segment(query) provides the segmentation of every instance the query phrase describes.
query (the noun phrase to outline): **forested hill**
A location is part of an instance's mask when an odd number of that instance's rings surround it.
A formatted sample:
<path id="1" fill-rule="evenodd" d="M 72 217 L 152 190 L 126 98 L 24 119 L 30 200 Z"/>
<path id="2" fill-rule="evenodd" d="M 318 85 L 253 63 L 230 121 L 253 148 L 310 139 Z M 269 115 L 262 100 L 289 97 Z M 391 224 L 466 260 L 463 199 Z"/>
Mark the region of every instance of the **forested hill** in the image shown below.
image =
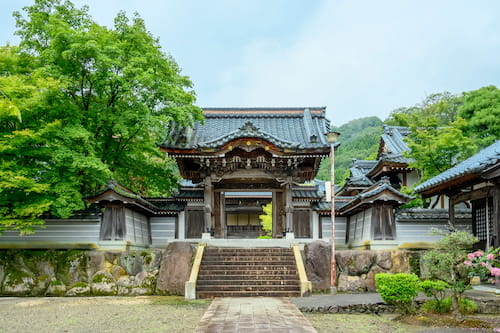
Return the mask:
<path id="1" fill-rule="evenodd" d="M 331 128 L 341 133 L 339 140 L 341 144 L 335 154 L 335 184 L 341 184 L 347 175 L 352 164 L 352 159 L 375 159 L 379 143 L 379 139 L 383 129 L 383 122 L 377 117 L 366 117 L 353 120 L 341 126 Z M 322 161 L 317 178 L 323 180 L 330 180 L 330 161 L 328 158 Z"/>

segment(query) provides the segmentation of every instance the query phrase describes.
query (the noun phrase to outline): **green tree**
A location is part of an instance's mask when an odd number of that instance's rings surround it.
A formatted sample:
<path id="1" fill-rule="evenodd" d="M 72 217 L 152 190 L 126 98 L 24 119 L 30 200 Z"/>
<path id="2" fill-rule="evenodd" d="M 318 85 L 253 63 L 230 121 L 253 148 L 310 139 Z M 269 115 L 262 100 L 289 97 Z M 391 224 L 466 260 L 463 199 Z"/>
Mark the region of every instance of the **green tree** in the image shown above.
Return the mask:
<path id="1" fill-rule="evenodd" d="M 456 231 L 448 234 L 441 238 L 436 244 L 435 249 L 426 252 L 423 257 L 424 267 L 424 277 L 445 282 L 449 285 L 452 292 L 452 305 L 454 318 L 460 321 L 462 318 L 460 311 L 461 297 L 463 293 L 469 286 L 467 273 L 460 264 L 467 258 L 467 250 L 472 248 L 473 244 L 479 240 L 468 232 Z"/>
<path id="2" fill-rule="evenodd" d="M 30 224 L 41 223 L 39 218 L 44 212 L 63 217 L 70 215 L 73 210 L 84 206 L 82 196 L 94 193 L 99 186 L 110 177 L 143 195 L 156 195 L 167 194 L 175 183 L 177 170 L 173 161 L 165 158 L 155 145 L 167 136 L 169 125 L 174 121 L 183 125 L 189 125 L 202 118 L 201 110 L 193 105 L 195 96 L 188 78 L 180 74 L 180 69 L 171 56 L 163 53 L 157 39 L 148 32 L 143 21 L 137 14 L 130 21 L 123 12 L 118 14 L 112 29 L 101 26 L 92 20 L 86 7 L 78 9 L 70 1 L 52 0 L 36 0 L 34 5 L 24 8 L 25 16 L 16 12 L 17 33 L 21 38 L 20 47 L 3 47 L 0 51 L 0 161 L 1 165 L 0 190 L 0 223 L 4 228 L 13 228 L 25 232 L 32 231 Z M 21 209 L 17 206 L 31 202 L 37 205 Z"/>
<path id="3" fill-rule="evenodd" d="M 420 103 L 411 107 L 403 107 L 393 110 L 385 122 L 388 125 L 409 127 L 411 124 L 411 120 L 422 118 L 434 118 L 437 122 L 439 126 L 446 126 L 457 119 L 458 111 L 463 102 L 463 98 L 460 96 L 452 94 L 448 92 L 444 92 L 440 93 L 435 93 L 428 96 Z"/>
<path id="4" fill-rule="evenodd" d="M 333 128 L 342 134 L 339 138 L 340 146 L 336 151 L 335 156 L 335 183 L 340 185 L 349 174 L 349 170 L 352 165 L 352 159 L 373 159 L 377 151 L 379 142 L 379 138 L 382 132 L 382 121 L 377 117 L 366 117 L 353 120 L 339 127 Z M 326 158 L 321 163 L 317 178 L 323 180 L 330 180 L 330 159 Z"/>
<path id="5" fill-rule="evenodd" d="M 463 93 L 463 103 L 458 110 L 460 116 L 467 120 L 466 134 L 474 139 L 474 140 L 481 148 L 489 145 L 500 138 L 500 90 L 494 86 L 487 86 L 476 90 Z"/>
<path id="6" fill-rule="evenodd" d="M 459 118 L 455 121 L 444 127 L 439 127 L 439 122 L 435 117 L 421 118 L 415 115 L 409 116 L 411 133 L 406 140 L 410 150 L 405 154 L 414 160 L 410 165 L 420 171 L 421 175 L 421 182 L 425 181 L 448 169 L 473 154 L 477 149 L 470 138 L 464 135 L 462 130 L 466 125 L 465 119 Z"/>
<path id="7" fill-rule="evenodd" d="M 272 236 L 272 203 L 268 203 L 262 207 L 263 209 L 264 214 L 259 215 L 262 224 L 262 228 L 265 232 L 267 237 L 268 236 Z"/>

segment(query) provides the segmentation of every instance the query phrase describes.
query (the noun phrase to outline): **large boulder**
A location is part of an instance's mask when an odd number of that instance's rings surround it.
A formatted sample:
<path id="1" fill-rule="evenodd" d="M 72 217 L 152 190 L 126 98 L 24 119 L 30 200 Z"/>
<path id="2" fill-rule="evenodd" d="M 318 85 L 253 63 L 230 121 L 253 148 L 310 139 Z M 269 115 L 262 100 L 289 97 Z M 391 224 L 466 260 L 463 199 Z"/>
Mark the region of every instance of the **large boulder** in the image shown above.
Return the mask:
<path id="1" fill-rule="evenodd" d="M 410 257 L 409 252 L 401 250 L 393 250 L 395 251 L 391 251 L 391 256 L 392 266 L 390 271 L 393 273 L 410 273 L 411 269 L 410 266 L 409 255 Z"/>
<path id="2" fill-rule="evenodd" d="M 90 251 L 89 253 L 88 251 L 87 268 L 87 276 L 92 277 L 95 273 L 104 269 L 104 265 L 105 259 L 104 253 L 101 251 Z"/>
<path id="3" fill-rule="evenodd" d="M 367 274 L 371 268 L 374 264 L 376 259 L 376 253 L 372 251 L 360 250 L 349 250 L 345 251 L 340 251 L 336 252 L 336 260 L 341 272 L 345 273 L 352 276 L 360 276 L 363 274 Z"/>
<path id="4" fill-rule="evenodd" d="M 77 251 L 68 253 L 64 262 L 63 261 L 62 269 L 58 271 L 60 276 L 60 280 L 66 285 L 70 286 L 78 282 L 84 282 L 88 281 L 87 260 L 89 259 L 85 251 Z"/>
<path id="5" fill-rule="evenodd" d="M 76 282 L 76 283 L 69 287 L 66 292 L 65 296 L 88 296 L 91 294 L 91 290 L 89 285 L 87 283 L 83 282 Z"/>
<path id="6" fill-rule="evenodd" d="M 61 297 L 65 295 L 66 293 L 66 287 L 62 282 L 58 281 L 52 281 L 52 282 L 47 289 L 46 294 L 46 296 L 54 296 Z"/>
<path id="7" fill-rule="evenodd" d="M 375 275 L 381 273 L 386 273 L 387 271 L 376 265 L 371 268 L 371 269 L 368 273 L 365 280 L 366 287 L 368 291 L 373 292 L 377 291 L 377 288 L 375 279 Z"/>
<path id="8" fill-rule="evenodd" d="M 376 264 L 385 270 L 390 270 L 392 266 L 391 251 L 385 250 L 381 250 L 376 253 Z"/>
<path id="9" fill-rule="evenodd" d="M 327 242 L 321 241 L 315 241 L 304 246 L 305 267 L 308 279 L 312 284 L 313 290 L 325 290 L 330 288 L 331 272 L 330 266 L 331 256 L 331 246 Z"/>
<path id="10" fill-rule="evenodd" d="M 162 294 L 167 294 L 184 295 L 185 286 L 185 282 L 188 281 L 192 266 L 193 251 L 190 244 L 186 242 L 175 242 L 168 245 L 163 255 L 156 287 L 158 292 Z"/>
<path id="11" fill-rule="evenodd" d="M 1 286 L 3 282 L 5 275 L 5 269 L 3 265 L 0 265 L 0 289 L 1 291 Z"/>
<path id="12" fill-rule="evenodd" d="M 162 255 L 161 251 L 153 250 L 145 250 L 141 251 L 132 251 L 124 253 L 120 256 L 119 263 L 126 271 L 130 275 L 136 275 L 143 271 L 150 272 L 154 271 L 159 269 L 161 263 Z"/>
<path id="13" fill-rule="evenodd" d="M 102 270 L 95 273 L 92 278 L 90 286 L 91 291 L 93 295 L 100 296 L 107 296 L 116 295 L 117 289 L 116 282 L 111 274 L 105 270 Z"/>
<path id="14" fill-rule="evenodd" d="M 359 292 L 366 291 L 366 286 L 365 282 L 363 278 L 359 276 L 352 276 L 345 273 L 341 273 L 338 280 L 338 291 L 343 292 Z"/>
<path id="15" fill-rule="evenodd" d="M 37 284 L 36 278 L 33 273 L 25 270 L 20 270 L 18 271 L 12 271 L 7 273 L 3 283 L 2 294 L 12 296 L 27 296 L 31 294 L 32 290 Z"/>

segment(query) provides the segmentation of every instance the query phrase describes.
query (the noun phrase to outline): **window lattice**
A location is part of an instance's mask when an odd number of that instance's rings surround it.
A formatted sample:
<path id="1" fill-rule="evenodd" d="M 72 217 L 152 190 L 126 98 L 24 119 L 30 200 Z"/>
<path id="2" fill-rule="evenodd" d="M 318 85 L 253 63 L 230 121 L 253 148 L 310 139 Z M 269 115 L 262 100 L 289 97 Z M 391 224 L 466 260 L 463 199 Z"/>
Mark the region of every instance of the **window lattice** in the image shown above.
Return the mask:
<path id="1" fill-rule="evenodd" d="M 484 241 L 487 239 L 486 224 L 487 221 L 486 216 L 486 200 L 478 200 L 476 204 L 474 217 L 476 222 L 476 235 L 480 241 Z M 491 219 L 493 212 L 493 202 L 492 198 L 488 198 L 488 212 L 489 228 L 489 232 L 490 238 L 493 234 L 493 224 Z"/>

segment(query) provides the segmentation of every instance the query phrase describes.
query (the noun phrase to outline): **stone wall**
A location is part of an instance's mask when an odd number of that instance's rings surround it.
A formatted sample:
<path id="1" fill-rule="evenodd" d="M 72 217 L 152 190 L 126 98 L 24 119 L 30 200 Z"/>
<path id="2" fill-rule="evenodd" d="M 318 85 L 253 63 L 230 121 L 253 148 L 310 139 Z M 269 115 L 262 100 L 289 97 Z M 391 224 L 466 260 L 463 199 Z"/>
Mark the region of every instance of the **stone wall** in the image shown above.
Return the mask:
<path id="1" fill-rule="evenodd" d="M 162 268 L 162 262 L 174 262 L 179 266 L 185 266 L 189 273 L 194 252 L 189 243 L 171 243 L 166 251 L 154 250 L 126 251 L 47 250 L 6 250 L 0 251 L 0 294 L 4 296 L 47 296 L 128 295 L 183 294 L 183 290 L 176 287 L 188 280 L 188 276 L 180 274 L 166 263 Z M 170 281 L 168 285 L 160 284 L 159 275 L 164 280 Z"/>
<path id="2" fill-rule="evenodd" d="M 393 273 L 408 273 L 411 271 L 410 264 L 411 253 L 407 251 L 397 250 L 345 250 L 336 252 L 337 272 L 337 285 L 338 291 L 345 292 L 353 292 L 376 291 L 375 280 L 375 274 L 388 272 Z M 312 283 L 314 290 L 325 290 L 330 288 L 330 268 L 331 248 L 329 244 L 323 241 L 316 241 L 304 246 L 304 251 L 305 265 L 308 278 Z"/>

